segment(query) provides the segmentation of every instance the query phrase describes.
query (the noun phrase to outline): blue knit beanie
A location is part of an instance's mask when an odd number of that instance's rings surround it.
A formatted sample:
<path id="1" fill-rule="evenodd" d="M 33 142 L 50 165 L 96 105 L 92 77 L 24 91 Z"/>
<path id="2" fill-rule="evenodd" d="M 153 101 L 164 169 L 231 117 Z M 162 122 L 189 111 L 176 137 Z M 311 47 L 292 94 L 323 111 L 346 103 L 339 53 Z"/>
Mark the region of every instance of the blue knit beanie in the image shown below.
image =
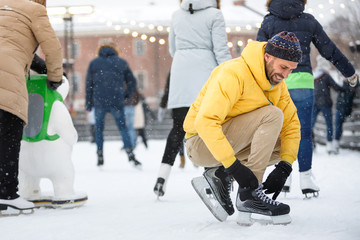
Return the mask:
<path id="1" fill-rule="evenodd" d="M 296 62 L 300 62 L 302 57 L 302 53 L 299 41 L 295 34 L 291 32 L 288 32 L 284 31 L 275 35 L 270 39 L 269 39 L 267 44 L 265 48 L 265 52 L 275 57 L 290 61 Z"/>

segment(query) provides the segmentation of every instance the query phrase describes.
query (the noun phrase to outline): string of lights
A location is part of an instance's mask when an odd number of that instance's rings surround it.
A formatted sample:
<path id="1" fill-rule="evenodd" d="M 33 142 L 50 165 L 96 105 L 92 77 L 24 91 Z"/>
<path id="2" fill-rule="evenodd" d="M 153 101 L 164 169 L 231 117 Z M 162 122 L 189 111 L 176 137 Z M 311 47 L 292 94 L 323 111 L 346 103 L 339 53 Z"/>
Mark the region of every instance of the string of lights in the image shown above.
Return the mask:
<path id="1" fill-rule="evenodd" d="M 147 23 L 142 21 L 138 21 L 134 19 L 120 18 L 114 16 L 109 20 L 105 17 L 98 17 L 95 19 L 90 15 L 84 16 L 80 15 L 76 17 L 77 25 L 81 25 L 86 28 L 114 30 L 120 33 L 118 34 L 130 35 L 135 38 L 140 38 L 141 40 L 148 41 L 151 43 L 157 43 L 161 45 L 165 45 L 166 41 L 163 37 L 158 39 L 155 36 L 162 33 L 170 33 L 170 26 L 162 25 L 154 23 Z M 347 8 L 351 8 L 352 4 L 360 0 L 325 0 L 328 2 L 317 4 L 316 6 L 308 4 L 307 3 L 305 11 L 313 15 L 320 20 L 330 16 L 333 18 L 337 15 L 344 13 Z M 261 27 L 261 22 L 251 24 L 247 24 L 243 26 L 237 25 L 230 22 L 226 28 L 226 33 L 235 33 L 257 31 L 257 29 Z M 48 7 L 48 11 L 51 23 L 56 26 L 56 25 L 63 24 L 63 17 L 59 17 L 59 15 L 66 14 L 58 7 Z M 235 43 L 240 46 L 244 44 L 241 40 Z M 228 42 L 229 48 L 233 47 L 233 42 Z M 80 6 L 86 10 L 90 8 L 87 6 Z M 78 11 L 74 10 L 76 14 L 82 14 Z M 60 11 L 55 14 L 55 10 Z M 251 42 L 251 39 L 247 40 Z"/>

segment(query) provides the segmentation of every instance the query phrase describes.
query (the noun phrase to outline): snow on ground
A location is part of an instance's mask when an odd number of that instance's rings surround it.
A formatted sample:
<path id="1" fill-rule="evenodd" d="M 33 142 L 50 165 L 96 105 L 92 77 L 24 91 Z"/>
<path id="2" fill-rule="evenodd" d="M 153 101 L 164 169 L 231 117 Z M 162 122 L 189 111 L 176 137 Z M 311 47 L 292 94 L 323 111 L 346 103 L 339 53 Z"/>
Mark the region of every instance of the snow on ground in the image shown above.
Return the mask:
<path id="1" fill-rule="evenodd" d="M 105 164 L 101 170 L 96 165 L 96 145 L 86 142 L 80 142 L 75 145 L 73 156 L 76 172 L 76 190 L 88 192 L 89 200 L 83 207 L 72 209 L 36 209 L 34 214 L 0 218 L 1 240 L 63 240 L 84 239 L 89 240 L 108 239 L 136 240 L 141 239 L 171 240 L 184 239 L 228 240 L 235 239 L 306 239 L 347 240 L 360 238 L 360 193 L 357 189 L 357 185 L 360 181 L 360 151 L 341 150 L 341 155 L 327 155 L 323 146 L 319 146 L 314 156 L 313 169 L 321 189 L 319 199 L 304 200 L 299 187 L 297 162 L 294 166 L 292 191 L 285 197 L 283 194 L 277 199 L 291 205 L 292 224 L 285 226 L 279 226 L 254 224 L 250 227 L 239 226 L 236 222 L 236 213 L 225 222 L 219 222 L 213 217 L 192 188 L 189 180 L 202 174 L 202 168 L 195 168 L 188 159 L 185 169 L 178 169 L 179 159 L 175 162 L 165 196 L 158 200 L 152 191 L 157 175 L 166 140 L 150 140 L 148 151 L 140 143 L 135 152 L 137 157 L 143 164 L 143 171 L 130 167 L 125 152 L 120 150 L 122 143 L 118 141 L 105 142 L 104 152 Z M 46 191 L 51 191 L 51 183 L 45 180 L 41 184 Z M 231 195 L 235 202 L 236 191 Z"/>

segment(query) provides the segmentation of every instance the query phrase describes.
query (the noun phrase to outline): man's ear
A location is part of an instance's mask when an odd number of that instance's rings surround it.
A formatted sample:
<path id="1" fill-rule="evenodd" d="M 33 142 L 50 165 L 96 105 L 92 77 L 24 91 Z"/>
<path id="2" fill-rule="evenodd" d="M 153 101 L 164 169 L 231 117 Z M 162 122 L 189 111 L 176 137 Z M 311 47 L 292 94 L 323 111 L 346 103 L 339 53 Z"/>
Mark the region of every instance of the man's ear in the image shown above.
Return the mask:
<path id="1" fill-rule="evenodd" d="M 267 53 L 265 53 L 264 58 L 266 63 L 269 62 L 270 58 L 271 60 L 271 55 L 270 55 Z"/>

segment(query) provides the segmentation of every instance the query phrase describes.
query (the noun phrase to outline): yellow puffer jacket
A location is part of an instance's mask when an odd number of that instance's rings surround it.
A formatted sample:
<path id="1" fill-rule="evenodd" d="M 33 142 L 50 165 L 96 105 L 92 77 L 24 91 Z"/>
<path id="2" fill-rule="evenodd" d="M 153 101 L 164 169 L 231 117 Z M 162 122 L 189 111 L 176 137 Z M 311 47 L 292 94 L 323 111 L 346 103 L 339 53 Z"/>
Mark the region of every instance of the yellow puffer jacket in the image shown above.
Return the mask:
<path id="1" fill-rule="evenodd" d="M 286 85 L 284 81 L 274 86 L 271 85 L 266 76 L 264 58 L 265 48 L 266 42 L 259 42 L 253 41 L 248 44 L 240 57 L 223 63 L 214 69 L 210 77 L 202 89 L 197 98 L 190 108 L 184 122 L 184 129 L 186 133 L 186 139 L 198 133 L 214 157 L 226 167 L 232 166 L 236 158 L 234 151 L 225 136 L 222 130 L 222 124 L 232 118 L 237 116 L 271 104 L 281 109 L 284 115 L 284 120 L 283 127 L 280 134 L 281 140 L 281 149 L 280 158 L 292 164 L 296 160 L 300 138 L 300 123 L 296 112 L 296 108 L 291 99 Z"/>

